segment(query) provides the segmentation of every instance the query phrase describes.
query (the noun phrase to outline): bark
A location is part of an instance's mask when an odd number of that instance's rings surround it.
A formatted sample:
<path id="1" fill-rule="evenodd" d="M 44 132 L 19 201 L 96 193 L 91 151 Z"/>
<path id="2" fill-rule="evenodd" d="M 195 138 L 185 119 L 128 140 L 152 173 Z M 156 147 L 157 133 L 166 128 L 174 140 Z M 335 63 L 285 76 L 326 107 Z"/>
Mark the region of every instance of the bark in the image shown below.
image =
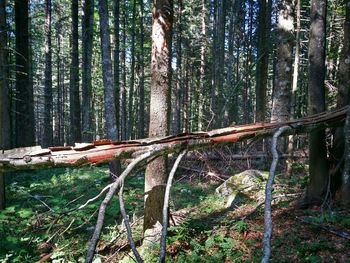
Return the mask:
<path id="1" fill-rule="evenodd" d="M 82 141 L 92 141 L 93 135 L 93 129 L 92 122 L 93 118 L 92 113 L 92 90 L 91 78 L 92 56 L 93 35 L 94 17 L 94 0 L 85 0 L 84 7 L 84 14 L 82 24 L 82 88 Z"/>
<path id="2" fill-rule="evenodd" d="M 139 123 L 138 130 L 138 137 L 140 138 L 144 138 L 145 136 L 145 92 L 144 81 L 145 77 L 144 60 L 144 24 L 143 20 L 144 12 L 144 6 L 143 1 L 140 1 L 140 12 L 139 25 L 140 29 L 139 36 L 140 53 L 139 70 L 140 79 L 139 82 L 140 99 L 139 106 L 139 118 L 138 125 Z"/>
<path id="3" fill-rule="evenodd" d="M 271 10 L 271 0 L 259 0 L 259 5 L 260 7 L 258 15 L 258 40 L 257 55 L 256 78 L 256 85 L 255 89 L 256 97 L 256 121 L 264 121 L 266 117 L 266 108 L 267 100 L 266 102 L 267 90 L 268 69 L 269 55 L 270 32 Z"/>
<path id="4" fill-rule="evenodd" d="M 116 134 L 116 120 L 115 97 L 114 81 L 113 79 L 112 68 L 111 51 L 109 30 L 108 17 L 108 8 L 106 0 L 100 0 L 99 3 L 100 27 L 101 48 L 102 60 L 103 78 L 104 92 L 105 122 L 106 133 L 108 139 L 115 140 L 117 139 Z"/>
<path id="5" fill-rule="evenodd" d="M 350 1 L 348 0 L 344 2 L 345 4 L 346 15 L 343 28 L 344 34 L 344 38 L 343 45 L 340 57 L 338 76 L 339 85 L 338 86 L 338 107 L 344 106 L 349 104 L 350 88 Z M 340 153 L 338 157 L 342 157 L 344 141 L 344 132 L 345 134 L 345 165 L 343 174 L 342 179 L 342 201 L 346 206 L 350 207 L 350 178 L 349 180 L 350 172 L 350 115 L 348 112 L 347 123 L 343 132 L 342 128 L 337 129 L 338 133 L 338 136 L 336 136 L 336 142 L 340 145 L 339 149 Z"/>
<path id="6" fill-rule="evenodd" d="M 181 132 L 181 104 L 183 92 L 182 69 L 182 14 L 182 0 L 179 0 L 178 5 L 177 15 L 176 30 L 176 80 L 175 101 L 174 132 L 175 134 Z"/>
<path id="7" fill-rule="evenodd" d="M 170 69 L 171 63 L 172 29 L 173 17 L 173 0 L 153 0 L 153 6 L 152 47 L 151 76 L 150 115 L 149 137 L 153 137 L 166 136 L 169 132 L 170 96 L 170 83 L 171 73 Z M 163 156 L 155 160 L 147 166 L 145 177 L 145 203 L 144 230 L 145 234 L 153 231 L 156 224 L 162 223 L 162 211 L 167 174 L 167 158 Z M 145 239 L 143 243 L 148 244 L 153 241 Z M 155 238 L 161 237 L 159 231 Z"/>
<path id="8" fill-rule="evenodd" d="M 130 57 L 131 55 L 130 82 L 129 93 L 128 114 L 128 136 L 131 140 L 134 136 L 134 130 L 133 132 L 134 126 L 134 117 L 133 113 L 134 95 L 135 73 L 135 31 L 136 9 L 136 1 L 134 0 L 132 5 L 132 9 L 131 30 L 131 52 Z"/>
<path id="9" fill-rule="evenodd" d="M 46 0 L 45 19 L 45 74 L 44 97 L 44 116 L 43 133 L 42 144 L 45 148 L 53 145 L 53 127 L 52 122 L 53 106 L 52 83 L 52 46 L 51 42 L 52 28 L 52 21 L 51 17 L 52 9 L 51 0 Z"/>
<path id="10" fill-rule="evenodd" d="M 7 37 L 6 14 L 6 1 L 1 1 L 0 4 L 0 151 L 10 148 L 10 116 L 9 105 L 8 82 L 8 73 L 7 69 L 8 65 L 7 42 Z M 0 172 L 0 210 L 4 210 L 6 205 L 5 194 L 5 174 Z"/>
<path id="11" fill-rule="evenodd" d="M 6 171 L 36 169 L 41 169 L 53 167 L 64 167 L 85 165 L 88 163 L 97 164 L 115 159 L 126 159 L 137 156 L 147 151 L 155 145 L 163 145 L 167 146 L 167 153 L 171 153 L 179 150 L 185 149 L 192 150 L 202 148 L 219 146 L 223 143 L 234 143 L 246 140 L 255 137 L 266 137 L 272 135 L 279 127 L 287 125 L 292 126 L 294 134 L 301 134 L 316 130 L 343 125 L 348 107 L 343 108 L 329 113 L 323 113 L 291 121 L 278 123 L 260 123 L 224 128 L 207 132 L 197 132 L 157 138 L 150 138 L 130 141 L 114 142 L 108 140 L 89 143 L 77 144 L 74 148 L 69 146 L 53 147 L 49 149 L 43 149 L 39 146 L 14 149 L 5 151 L 4 154 L 0 154 L 0 172 Z"/>
<path id="12" fill-rule="evenodd" d="M 120 32 L 119 27 L 120 29 L 119 21 L 120 9 L 120 5 L 119 1 L 114 1 L 113 11 L 114 19 L 114 40 L 115 44 L 114 55 L 114 73 L 115 93 L 116 91 L 115 97 L 116 119 L 117 133 L 116 135 L 117 139 L 120 139 L 120 55 L 120 45 L 119 34 Z"/>
<path id="13" fill-rule="evenodd" d="M 56 61 L 57 83 L 57 90 L 56 94 L 57 98 L 55 100 L 55 108 L 54 129 L 54 145 L 62 145 L 63 143 L 62 136 L 64 136 L 64 132 L 63 134 L 62 131 L 61 127 L 63 124 L 62 120 L 63 108 L 62 101 L 63 103 L 62 90 L 62 83 L 63 85 L 61 70 L 61 41 L 62 43 L 61 34 L 62 26 L 61 19 L 57 22 L 56 29 L 56 36 L 57 50 L 56 55 L 57 59 Z M 58 11 L 57 12 L 58 16 L 60 16 L 62 12 Z"/>
<path id="14" fill-rule="evenodd" d="M 123 27 L 122 46 L 123 48 L 121 52 L 122 72 L 122 76 L 121 97 L 121 139 L 124 140 L 127 138 L 127 106 L 126 99 L 127 101 L 126 86 L 126 37 L 127 23 L 126 0 L 124 0 L 123 9 Z"/>
<path id="15" fill-rule="evenodd" d="M 72 0 L 71 4 L 72 22 L 71 50 L 71 56 L 70 79 L 70 127 L 71 129 L 69 143 L 77 142 L 81 142 L 81 119 L 79 86 L 79 48 L 78 43 L 79 39 L 78 28 L 79 23 L 78 18 L 78 14 L 79 10 L 78 5 L 78 0 Z"/>
<path id="16" fill-rule="evenodd" d="M 28 7 L 28 0 L 15 0 L 15 13 L 16 35 L 16 78 L 15 121 L 15 146 L 20 147 L 34 145 L 35 141 L 35 130 L 34 111 L 33 88 L 31 84 L 29 73 L 29 44 Z"/>
<path id="17" fill-rule="evenodd" d="M 290 117 L 291 86 L 292 76 L 292 54 L 294 42 L 294 25 L 293 12 L 294 10 L 293 1 L 289 0 L 281 0 L 279 4 L 278 22 L 277 31 L 277 38 L 276 49 L 277 47 L 276 62 L 275 81 L 271 119 L 272 122 L 279 121 L 287 121 Z"/>
<path id="18" fill-rule="evenodd" d="M 309 57 L 309 85 L 308 96 L 309 114 L 315 114 L 325 110 L 325 88 L 324 84 L 325 76 L 325 65 L 326 17 L 326 0 L 312 0 L 311 5 L 311 24 L 310 29 L 308 59 Z M 305 198 L 306 204 L 319 203 L 321 202 L 327 188 L 328 180 L 328 165 L 326 143 L 324 130 L 311 132 L 309 138 L 309 173 L 310 179 Z"/>

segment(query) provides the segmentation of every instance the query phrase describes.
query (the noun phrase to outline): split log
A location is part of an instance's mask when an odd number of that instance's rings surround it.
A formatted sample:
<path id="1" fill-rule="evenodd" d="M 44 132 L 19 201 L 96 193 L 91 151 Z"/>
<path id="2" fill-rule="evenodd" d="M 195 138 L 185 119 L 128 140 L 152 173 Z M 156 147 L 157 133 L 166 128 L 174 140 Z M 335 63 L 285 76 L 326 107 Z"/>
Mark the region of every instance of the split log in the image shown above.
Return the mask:
<path id="1" fill-rule="evenodd" d="M 157 145 L 167 145 L 167 151 L 163 153 L 177 152 L 185 149 L 192 150 L 211 147 L 225 143 L 233 143 L 245 140 L 254 137 L 264 137 L 271 136 L 278 128 L 286 125 L 291 127 L 289 134 L 297 134 L 306 133 L 312 130 L 343 125 L 346 115 L 348 106 L 340 109 L 286 122 L 274 123 L 259 123 L 230 127 L 204 132 L 184 133 L 176 135 L 159 138 L 150 138 L 138 140 L 114 142 L 108 140 L 98 141 L 91 143 L 78 144 L 74 147 L 50 147 L 47 149 L 43 149 L 39 146 L 14 149 L 3 152 L 0 156 L 0 172 L 33 169 L 42 169 L 56 167 L 80 166 L 88 164 L 96 164 L 110 161 L 114 159 L 121 159 L 134 158 L 145 152 L 150 151 Z"/>

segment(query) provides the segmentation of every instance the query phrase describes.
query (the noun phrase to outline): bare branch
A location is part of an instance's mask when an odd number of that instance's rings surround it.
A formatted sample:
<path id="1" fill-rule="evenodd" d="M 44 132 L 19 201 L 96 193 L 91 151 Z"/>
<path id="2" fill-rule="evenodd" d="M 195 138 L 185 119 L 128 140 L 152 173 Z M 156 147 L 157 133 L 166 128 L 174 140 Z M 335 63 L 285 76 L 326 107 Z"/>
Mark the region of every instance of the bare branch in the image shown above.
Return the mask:
<path id="1" fill-rule="evenodd" d="M 136 248 L 136 246 L 132 236 L 132 232 L 131 227 L 129 223 L 128 217 L 126 213 L 123 197 L 124 182 L 122 182 L 121 185 L 119 192 L 119 196 L 120 208 L 121 213 L 123 217 L 124 222 L 127 232 L 128 240 L 131 248 L 135 256 L 138 263 L 142 263 L 143 261 L 143 260 L 140 255 Z"/>
<path id="2" fill-rule="evenodd" d="M 265 200 L 264 221 L 264 225 L 263 250 L 263 257 L 261 261 L 262 263 L 266 263 L 269 261 L 271 253 L 271 246 L 270 242 L 272 234 L 272 222 L 271 211 L 272 193 L 272 189 L 275 176 L 275 172 L 278 162 L 279 158 L 277 148 L 277 140 L 280 135 L 285 132 L 292 129 L 290 126 L 282 126 L 273 135 L 271 148 L 273 156 L 273 160 L 270 169 L 268 180 L 266 184 L 265 193 Z"/>
<path id="3" fill-rule="evenodd" d="M 173 166 L 168 178 L 164 197 L 163 216 L 163 222 L 161 239 L 160 256 L 160 263 L 165 263 L 166 245 L 167 227 L 168 219 L 169 199 L 172 182 L 176 171 L 182 158 L 186 155 L 187 151 L 188 150 L 183 150 L 177 158 Z"/>

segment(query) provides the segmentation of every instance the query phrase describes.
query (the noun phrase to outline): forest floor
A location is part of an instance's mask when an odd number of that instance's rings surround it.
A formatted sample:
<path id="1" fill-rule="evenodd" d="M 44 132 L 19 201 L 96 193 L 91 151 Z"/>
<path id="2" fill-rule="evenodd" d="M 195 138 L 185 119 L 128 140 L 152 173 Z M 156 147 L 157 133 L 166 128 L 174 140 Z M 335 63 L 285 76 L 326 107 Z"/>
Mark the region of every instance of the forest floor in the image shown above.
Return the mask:
<path id="1" fill-rule="evenodd" d="M 96 194 L 110 181 L 106 166 L 77 168 L 57 169 L 7 174 L 7 209 L 0 213 L 0 262 L 83 262 L 88 242 L 94 228 L 97 213 L 101 200 L 91 204 L 83 209 L 64 213 L 77 207 Z M 234 207 L 225 208 L 225 199 L 215 194 L 215 188 L 223 182 L 217 179 L 218 169 L 227 176 L 241 172 L 243 167 L 248 165 L 246 161 L 239 160 L 231 163 L 229 168 L 224 164 L 215 171 L 215 167 L 196 163 L 185 163 L 180 166 L 171 194 L 171 226 L 169 230 L 167 242 L 167 262 L 259 262 L 262 254 L 263 218 L 262 191 L 253 196 L 243 196 Z M 304 210 L 297 209 L 295 204 L 301 197 L 307 182 L 306 165 L 300 163 L 295 166 L 295 173 L 290 179 L 278 174 L 274 190 L 273 217 L 274 229 L 272 243 L 272 262 L 350 262 L 350 240 L 336 235 L 350 233 L 350 212 L 338 205 L 337 197 L 330 203 Z M 117 199 L 113 199 L 107 210 L 105 226 L 97 250 L 97 258 L 94 262 L 120 262 L 123 257 L 123 262 L 133 262 L 123 226 Z M 133 228 L 134 239 L 140 242 L 142 236 L 143 190 L 144 183 L 142 171 L 128 179 L 125 188 L 125 202 Z M 148 253 L 145 262 L 157 262 L 157 247 L 152 253 Z M 261 161 L 249 165 L 261 166 Z M 262 168 L 268 169 L 268 165 Z"/>

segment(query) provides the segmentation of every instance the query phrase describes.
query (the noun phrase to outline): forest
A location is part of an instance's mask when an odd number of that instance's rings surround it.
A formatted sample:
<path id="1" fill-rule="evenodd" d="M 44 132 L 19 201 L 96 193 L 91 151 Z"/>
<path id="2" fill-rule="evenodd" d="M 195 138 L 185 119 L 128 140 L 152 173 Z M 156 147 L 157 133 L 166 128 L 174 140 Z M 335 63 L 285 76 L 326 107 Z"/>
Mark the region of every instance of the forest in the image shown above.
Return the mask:
<path id="1" fill-rule="evenodd" d="M 350 262 L 350 0 L 147 0 L 0 0 L 0 262 L 335 262 Z"/>

